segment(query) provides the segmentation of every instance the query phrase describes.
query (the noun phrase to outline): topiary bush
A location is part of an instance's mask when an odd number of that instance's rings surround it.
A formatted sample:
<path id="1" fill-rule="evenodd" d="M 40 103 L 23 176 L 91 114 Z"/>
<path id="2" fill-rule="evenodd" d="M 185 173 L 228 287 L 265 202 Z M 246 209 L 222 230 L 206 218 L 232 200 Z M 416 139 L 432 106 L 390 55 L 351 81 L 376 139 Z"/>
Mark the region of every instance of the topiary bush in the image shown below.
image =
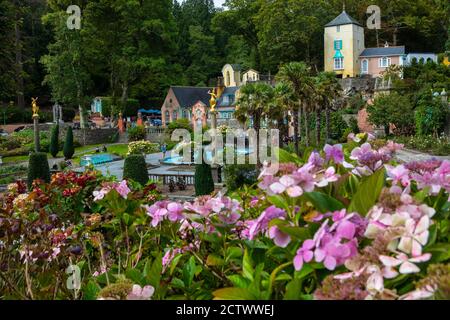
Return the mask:
<path id="1" fill-rule="evenodd" d="M 211 194 L 214 190 L 214 183 L 212 175 L 211 167 L 209 164 L 203 163 L 202 164 L 198 164 L 196 165 L 195 176 L 195 195 L 198 196 L 207 195 Z"/>
<path id="2" fill-rule="evenodd" d="M 52 128 L 51 137 L 51 138 L 49 150 L 50 154 L 55 158 L 57 155 L 59 151 L 59 125 L 57 124 Z"/>
<path id="3" fill-rule="evenodd" d="M 29 158 L 28 175 L 28 187 L 32 187 L 31 186 L 34 180 L 40 179 L 46 182 L 50 182 L 50 171 L 48 163 L 47 154 L 42 152 L 35 152 L 30 154 Z"/>
<path id="4" fill-rule="evenodd" d="M 73 156 L 75 152 L 74 146 L 73 135 L 72 127 L 69 127 L 66 134 L 66 139 L 64 144 L 63 153 L 65 158 L 67 159 L 71 159 Z"/>
<path id="5" fill-rule="evenodd" d="M 139 183 L 144 186 L 148 183 L 149 179 L 146 163 L 143 155 L 132 154 L 126 157 L 124 165 L 123 175 L 123 179 L 132 180 Z"/>

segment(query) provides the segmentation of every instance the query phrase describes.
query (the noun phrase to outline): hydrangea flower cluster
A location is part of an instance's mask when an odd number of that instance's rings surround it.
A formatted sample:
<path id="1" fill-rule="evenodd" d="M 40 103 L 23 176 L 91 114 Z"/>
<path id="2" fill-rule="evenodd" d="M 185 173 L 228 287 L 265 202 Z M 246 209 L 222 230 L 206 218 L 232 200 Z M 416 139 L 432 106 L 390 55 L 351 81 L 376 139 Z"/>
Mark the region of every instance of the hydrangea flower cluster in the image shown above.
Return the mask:
<path id="1" fill-rule="evenodd" d="M 262 172 L 260 176 L 263 180 L 257 185 L 269 195 L 282 194 L 286 194 L 290 197 L 295 198 L 300 196 L 305 192 L 310 192 L 314 191 L 315 187 L 324 187 L 333 182 L 338 180 L 340 176 L 336 173 L 336 169 L 332 166 L 325 168 L 323 167 L 325 160 L 316 152 L 312 152 L 306 164 L 300 167 L 293 165 L 289 167 L 285 167 L 280 170 L 281 176 L 277 176 L 266 168 Z M 343 161 L 342 145 L 331 146 L 327 145 L 325 148 L 326 157 L 327 161 L 332 160 L 337 164 Z"/>
<path id="2" fill-rule="evenodd" d="M 430 195 L 437 195 L 443 188 L 446 192 L 450 192 L 450 161 L 446 160 L 438 160 L 432 159 L 432 160 L 421 162 L 414 162 L 403 165 L 393 166 L 386 165 L 386 167 L 389 178 L 392 182 L 393 187 L 391 188 L 392 192 L 410 192 L 410 188 L 411 182 L 415 181 L 419 190 L 427 188 Z"/>
<path id="3" fill-rule="evenodd" d="M 423 253 L 423 246 L 427 244 L 429 236 L 429 228 L 431 224 L 431 218 L 435 213 L 434 209 L 424 204 L 416 204 L 411 196 L 407 194 L 398 195 L 398 205 L 393 211 L 392 209 L 377 205 L 372 208 L 368 214 L 369 224 L 365 236 L 369 238 L 374 238 L 378 233 L 383 232 L 395 231 L 398 235 L 389 243 L 388 248 L 395 256 L 381 254 L 379 258 L 383 265 L 383 276 L 386 278 L 394 278 L 400 273 L 402 274 L 415 273 L 420 271 L 416 264 L 417 263 L 428 261 L 432 255 L 428 253 Z"/>
<path id="4" fill-rule="evenodd" d="M 367 176 L 373 174 L 376 170 L 380 169 L 383 165 L 390 161 L 394 152 L 403 148 L 403 145 L 397 144 L 391 141 L 389 141 L 387 145 L 377 150 L 373 149 L 370 143 L 365 143 L 360 146 L 353 149 L 349 158 L 356 161 L 356 166 L 350 163 L 344 162 L 344 167 L 351 169 L 353 174 L 360 176 Z"/>
<path id="5" fill-rule="evenodd" d="M 294 266 L 296 270 L 301 270 L 305 262 L 308 263 L 314 258 L 316 262 L 323 263 L 328 270 L 333 270 L 338 266 L 344 264 L 345 261 L 357 254 L 358 240 L 365 228 L 365 220 L 356 213 L 347 213 L 345 208 L 341 210 L 318 217 L 317 219 L 325 219 L 320 227 L 316 232 L 313 238 L 304 241 L 302 245 L 297 251 L 294 261 Z"/>

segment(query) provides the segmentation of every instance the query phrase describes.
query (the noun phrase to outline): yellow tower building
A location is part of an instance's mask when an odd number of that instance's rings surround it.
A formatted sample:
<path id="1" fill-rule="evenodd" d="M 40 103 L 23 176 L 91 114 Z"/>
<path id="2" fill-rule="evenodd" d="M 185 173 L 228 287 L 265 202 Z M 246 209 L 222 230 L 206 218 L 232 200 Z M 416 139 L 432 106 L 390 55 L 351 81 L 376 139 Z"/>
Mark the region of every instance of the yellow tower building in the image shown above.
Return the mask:
<path id="1" fill-rule="evenodd" d="M 360 23 L 351 17 L 344 11 L 332 21 L 325 25 L 324 36 L 324 61 L 325 71 L 335 72 L 339 77 L 354 77 L 360 74 L 359 56 L 365 48 L 364 41 L 364 28 Z"/>

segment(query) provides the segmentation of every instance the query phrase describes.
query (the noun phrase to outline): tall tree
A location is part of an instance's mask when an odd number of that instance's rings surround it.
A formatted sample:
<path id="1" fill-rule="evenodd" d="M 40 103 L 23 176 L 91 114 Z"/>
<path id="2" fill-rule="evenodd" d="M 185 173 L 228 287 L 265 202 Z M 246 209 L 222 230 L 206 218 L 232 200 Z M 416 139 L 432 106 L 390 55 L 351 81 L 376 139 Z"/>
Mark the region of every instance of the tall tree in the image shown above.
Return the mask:
<path id="1" fill-rule="evenodd" d="M 269 84 L 263 83 L 248 83 L 240 88 L 239 98 L 237 103 L 239 106 L 235 113 L 236 118 L 243 123 L 250 119 L 252 120 L 253 126 L 256 132 L 256 142 L 257 146 L 256 150 L 257 158 L 257 164 L 258 168 L 261 166 L 259 154 L 259 134 L 261 127 L 261 123 L 268 113 L 269 112 L 273 97 L 273 89 Z"/>
<path id="2" fill-rule="evenodd" d="M 293 104 L 299 108 L 293 111 L 294 123 L 294 140 L 295 150 L 297 154 L 300 154 L 299 145 L 299 125 L 295 125 L 299 123 L 299 113 L 301 109 L 305 123 L 305 142 L 307 146 L 309 143 L 308 118 L 307 116 L 309 99 L 312 91 L 312 82 L 310 74 L 310 67 L 303 62 L 293 62 L 283 65 L 282 65 L 277 75 L 277 79 L 290 85 L 294 91 L 298 104 Z"/>

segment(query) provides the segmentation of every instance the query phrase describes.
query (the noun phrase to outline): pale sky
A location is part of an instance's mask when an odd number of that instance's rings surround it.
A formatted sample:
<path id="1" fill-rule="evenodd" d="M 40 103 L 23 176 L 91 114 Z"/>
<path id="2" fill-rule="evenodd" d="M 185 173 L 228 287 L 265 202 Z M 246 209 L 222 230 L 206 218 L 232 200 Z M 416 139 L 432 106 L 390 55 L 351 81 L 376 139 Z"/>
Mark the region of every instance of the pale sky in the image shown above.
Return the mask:
<path id="1" fill-rule="evenodd" d="M 226 1 L 224 0 L 214 0 L 215 6 L 218 7 L 222 7 L 222 4 Z"/>

